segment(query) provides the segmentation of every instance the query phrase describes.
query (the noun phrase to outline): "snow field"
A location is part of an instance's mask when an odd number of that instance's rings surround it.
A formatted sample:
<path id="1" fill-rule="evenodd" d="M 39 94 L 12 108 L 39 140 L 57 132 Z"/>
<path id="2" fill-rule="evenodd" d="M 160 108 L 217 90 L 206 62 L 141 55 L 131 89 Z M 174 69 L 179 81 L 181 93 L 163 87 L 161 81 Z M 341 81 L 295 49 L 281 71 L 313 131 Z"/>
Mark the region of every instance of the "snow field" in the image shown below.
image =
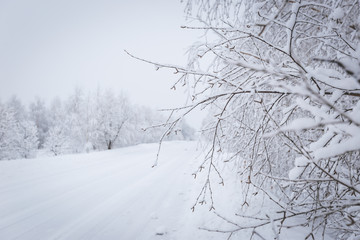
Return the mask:
<path id="1" fill-rule="evenodd" d="M 36 159 L 23 159 L 8 161 L 0 161 L 0 239 L 48 240 L 55 239 L 72 239 L 76 240 L 99 239 L 179 240 L 186 239 L 214 240 L 227 238 L 228 234 L 213 232 L 207 230 L 216 230 L 231 231 L 237 227 L 215 215 L 218 214 L 235 223 L 241 222 L 243 226 L 251 226 L 251 221 L 245 221 L 234 214 L 236 208 L 241 215 L 241 199 L 244 186 L 234 170 L 235 165 L 216 163 L 223 174 L 225 185 L 218 184 L 221 180 L 214 174 L 210 175 L 215 211 L 209 211 L 211 199 L 208 194 L 205 199 L 207 204 L 196 206 L 194 213 L 191 210 L 206 179 L 206 170 L 198 173 L 195 181 L 192 175 L 203 161 L 202 151 L 197 149 L 197 143 L 175 141 L 163 143 L 158 166 L 151 168 L 156 156 L 158 144 L 145 144 L 121 149 L 87 154 L 67 155 L 56 157 L 44 157 Z M 275 210 L 269 202 L 263 202 L 260 195 L 249 197 L 250 207 L 245 209 L 247 214 L 255 216 L 267 210 L 271 215 Z M 306 229 L 284 230 L 280 239 L 303 239 Z M 272 240 L 275 234 L 269 225 L 257 231 Z M 235 238 L 247 239 L 251 234 L 251 230 L 237 232 Z"/>
<path id="2" fill-rule="evenodd" d="M 200 153 L 195 150 L 197 143 L 189 142 L 165 143 L 161 153 L 159 167 L 151 168 L 158 144 L 142 145 L 110 151 L 34 159 L 24 159 L 0 162 L 0 194 L 1 198 L 0 209 L 0 239 L 183 239 L 177 236 L 191 234 L 198 229 L 193 223 L 192 218 L 186 214 L 193 215 L 190 209 L 194 199 L 192 185 L 194 181 L 191 174 L 196 165 L 194 159 Z"/>

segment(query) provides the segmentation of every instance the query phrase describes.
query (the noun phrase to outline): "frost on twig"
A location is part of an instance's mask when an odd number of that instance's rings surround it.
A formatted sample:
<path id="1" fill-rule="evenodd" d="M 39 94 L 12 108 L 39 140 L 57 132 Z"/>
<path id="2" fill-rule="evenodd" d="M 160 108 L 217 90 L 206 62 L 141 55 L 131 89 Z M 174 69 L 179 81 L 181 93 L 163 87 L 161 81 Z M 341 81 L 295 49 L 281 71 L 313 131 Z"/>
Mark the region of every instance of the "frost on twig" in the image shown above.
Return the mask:
<path id="1" fill-rule="evenodd" d="M 281 3 L 270 1 L 241 1 L 189 0 L 186 4 L 186 12 L 197 17 L 200 26 L 183 26 L 186 31 L 203 31 L 206 37 L 203 43 L 197 42 L 189 52 L 191 63 L 186 67 L 158 63 L 135 57 L 139 60 L 152 64 L 157 68 L 170 69 L 178 76 L 174 89 L 183 85 L 192 86 L 193 103 L 186 107 L 177 109 L 173 112 L 175 120 L 168 124 L 170 131 L 178 120 L 197 108 L 206 108 L 210 110 L 202 131 L 203 136 L 208 142 L 207 154 L 198 171 L 207 170 L 205 183 L 196 203 L 203 202 L 204 194 L 213 194 L 211 174 L 223 177 L 221 169 L 215 168 L 217 162 L 235 163 L 237 167 L 233 169 L 242 183 L 242 208 L 251 206 L 251 198 L 261 195 L 276 205 L 278 212 L 271 215 L 258 216 L 250 227 L 253 231 L 252 237 L 256 235 L 261 238 L 257 229 L 270 224 L 276 237 L 281 236 L 281 229 L 307 225 L 310 230 L 304 238 L 326 238 L 329 233 L 341 240 L 360 236 L 360 191 L 360 100 L 360 18 L 360 8 L 358 0 L 332 1 L 285 1 Z M 214 230 L 230 234 L 228 239 L 233 238 L 246 227 L 239 220 L 230 231 Z M 300 219 L 298 224 L 290 223 L 293 218 Z"/>

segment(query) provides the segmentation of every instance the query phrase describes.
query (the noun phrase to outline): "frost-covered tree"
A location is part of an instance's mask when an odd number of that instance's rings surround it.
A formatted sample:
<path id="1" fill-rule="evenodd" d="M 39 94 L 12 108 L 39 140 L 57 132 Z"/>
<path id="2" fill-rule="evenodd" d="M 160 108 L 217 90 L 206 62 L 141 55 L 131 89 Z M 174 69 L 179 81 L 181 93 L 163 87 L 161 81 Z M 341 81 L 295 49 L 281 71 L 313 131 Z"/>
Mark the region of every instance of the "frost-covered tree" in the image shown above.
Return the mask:
<path id="1" fill-rule="evenodd" d="M 109 149 L 146 142 L 157 142 L 163 132 L 156 130 L 143 131 L 143 129 L 155 124 L 159 124 L 163 119 L 159 120 L 159 114 L 155 114 L 153 110 L 131 104 L 128 98 L 123 94 L 116 95 L 110 90 L 103 91 L 99 88 L 94 92 L 89 92 L 86 94 L 80 89 L 75 89 L 74 93 L 62 104 L 61 100 L 57 99 L 53 101 L 49 109 L 49 129 L 45 143 L 45 147 L 56 155 L 68 152 L 78 152 Z"/>
<path id="2" fill-rule="evenodd" d="M 125 128 L 131 118 L 131 106 L 128 100 L 124 95 L 120 95 L 116 96 L 111 90 L 105 92 L 105 93 L 99 101 L 100 106 L 96 116 L 97 120 L 98 140 L 109 150 L 118 144 L 126 144 L 127 136 L 123 134 Z"/>
<path id="3" fill-rule="evenodd" d="M 69 131 L 69 138 L 71 142 L 70 145 L 72 149 L 71 152 L 83 152 L 88 141 L 87 136 L 87 125 L 85 120 L 86 118 L 86 112 L 85 112 L 87 108 L 84 94 L 82 90 L 78 88 L 76 88 L 73 94 L 66 100 L 65 105 L 66 118 L 64 120 Z"/>
<path id="4" fill-rule="evenodd" d="M 17 123 L 16 149 L 17 153 L 21 158 L 32 158 L 36 156 L 36 154 L 38 147 L 39 140 L 38 137 L 38 131 L 36 126 L 34 122 L 28 120 L 24 120 Z"/>
<path id="5" fill-rule="evenodd" d="M 55 125 L 50 128 L 48 132 L 48 135 L 44 144 L 44 148 L 47 149 L 55 155 L 55 156 L 70 152 L 71 147 L 70 145 L 71 141 L 69 138 L 69 133 L 66 128 L 67 127 L 62 124 L 60 125 Z"/>
<path id="6" fill-rule="evenodd" d="M 45 139 L 44 148 L 48 150 L 56 156 L 62 154 L 71 152 L 71 143 L 70 136 L 72 135 L 70 131 L 70 125 L 68 121 L 68 115 L 60 98 L 56 97 L 58 98 L 54 98 L 50 105 L 48 112 L 49 112 L 49 129 Z"/>
<path id="7" fill-rule="evenodd" d="M 7 104 L 11 106 L 18 108 L 15 109 L 7 106 L 0 103 L 0 159 L 28 158 L 36 156 L 37 146 L 38 148 L 38 142 L 37 129 L 34 123 L 31 121 L 24 119 L 23 114 L 18 106 L 22 106 L 20 101 L 15 101 L 12 98 L 12 102 L 17 104 Z"/>
<path id="8" fill-rule="evenodd" d="M 22 121 L 28 118 L 27 113 L 25 106 L 22 103 L 20 99 L 15 95 L 8 100 L 6 104 L 9 108 L 13 109 L 15 116 L 15 117 L 18 121 Z"/>
<path id="9" fill-rule="evenodd" d="M 4 104 L 0 104 L 1 117 L 0 122 L 1 127 L 0 132 L 0 159 L 28 158 L 35 157 L 37 148 L 44 148 L 55 155 L 67 153 L 77 153 L 109 149 L 142 143 L 157 142 L 161 137 L 163 130 L 149 127 L 161 124 L 165 118 L 159 113 L 149 108 L 133 105 L 124 93 L 115 95 L 111 90 L 103 91 L 99 88 L 94 92 L 89 92 L 85 94 L 83 90 L 76 88 L 73 93 L 63 102 L 59 97 L 54 99 L 47 108 L 45 102 L 38 97 L 30 104 L 28 112 L 17 97 L 13 96 Z M 184 139 L 183 132 L 179 130 L 177 135 L 171 135 L 166 139 Z M 191 129 L 185 124 L 184 133 L 191 134 Z"/>
<path id="10" fill-rule="evenodd" d="M 1 103 L 0 104 L 0 159 L 7 159 L 16 158 L 16 151 L 15 144 L 16 146 L 17 127 L 15 115 L 14 110 Z"/>
<path id="11" fill-rule="evenodd" d="M 49 126 L 48 113 L 44 100 L 38 97 L 36 97 L 34 101 L 35 102 L 30 103 L 29 108 L 29 120 L 33 121 L 36 125 L 38 132 L 39 139 L 39 143 L 38 147 L 41 148 L 43 147 Z"/>
<path id="12" fill-rule="evenodd" d="M 360 184 L 360 120 L 360 4 L 358 0 L 284 1 L 257 0 L 245 1 L 189 0 L 186 5 L 186 12 L 198 19 L 199 26 L 184 26 L 185 29 L 203 31 L 207 37 L 204 42 L 197 42 L 189 51 L 189 64 L 184 67 L 147 61 L 159 68 L 172 68 L 180 77 L 173 87 L 189 84 L 193 98 L 192 105 L 172 110 L 172 114 L 178 114 L 178 118 L 166 124 L 169 132 L 173 131 L 182 118 L 195 108 L 209 108 L 210 115 L 203 132 L 210 144 L 204 163 L 199 168 L 199 172 L 206 167 L 207 179 L 198 199 L 209 199 L 211 210 L 214 204 L 211 195 L 211 175 L 217 175 L 222 183 L 221 172 L 216 163 L 220 159 L 226 162 L 238 162 L 236 170 L 242 178 L 244 195 L 243 206 L 250 206 L 252 197 L 261 193 L 279 207 L 271 215 L 255 216 L 242 215 L 250 224 L 243 226 L 231 221 L 232 231 L 224 230 L 232 237 L 242 230 L 251 229 L 259 236 L 257 229 L 266 224 L 273 224 L 275 237 L 292 218 L 303 219 L 296 225 L 309 226 L 311 230 L 305 238 L 310 239 L 319 234 L 326 238 L 326 234 L 334 235 L 339 239 L 357 239 L 360 235 L 360 212 L 359 208 Z"/>
<path id="13" fill-rule="evenodd" d="M 54 126 L 59 124 L 59 120 L 62 123 L 66 115 L 63 103 L 59 97 L 56 97 L 51 101 L 48 112 L 48 116 L 49 126 Z"/>

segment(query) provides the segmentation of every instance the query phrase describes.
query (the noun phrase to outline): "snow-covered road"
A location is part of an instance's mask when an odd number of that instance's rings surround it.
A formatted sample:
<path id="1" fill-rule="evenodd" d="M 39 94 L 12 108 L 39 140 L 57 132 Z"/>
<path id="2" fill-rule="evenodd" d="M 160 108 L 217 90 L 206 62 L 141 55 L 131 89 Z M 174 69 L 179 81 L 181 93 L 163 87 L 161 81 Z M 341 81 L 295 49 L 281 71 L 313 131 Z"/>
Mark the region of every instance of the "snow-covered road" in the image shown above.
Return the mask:
<path id="1" fill-rule="evenodd" d="M 196 191 L 193 187 L 194 181 L 191 174 L 197 166 L 194 160 L 199 153 L 194 142 L 170 142 L 164 144 L 161 154 L 159 167 L 151 168 L 157 149 L 157 144 L 150 144 L 103 152 L 32 159 L 25 159 L 0 162 L 0 239 L 141 239 L 194 239 L 201 220 L 194 218 L 190 209 L 195 199 Z"/>
<path id="2" fill-rule="evenodd" d="M 193 142 L 164 142 L 160 157 L 160 161 L 158 167 L 150 168 L 154 162 L 158 146 L 157 144 L 145 144 L 121 149 L 87 154 L 67 155 L 56 157 L 44 157 L 36 159 L 23 159 L 8 161 L 0 161 L 0 240 L 50 240 L 54 239 L 85 240 L 97 239 L 102 240 L 182 240 L 186 239 L 209 240 L 226 239 L 229 234 L 209 232 L 198 228 L 213 229 L 234 229 L 234 225 L 216 216 L 213 211 L 209 211 L 209 204 L 197 205 L 195 212 L 190 211 L 206 179 L 206 171 L 201 172 L 195 181 L 192 175 L 203 160 L 202 152 L 196 150 L 197 144 Z M 251 224 L 234 215 L 235 209 L 240 209 L 241 187 L 236 184 L 237 173 L 229 163 L 220 166 L 226 185 L 216 184 L 220 181 L 214 174 L 212 188 L 216 211 L 227 218 L 244 226 Z M 252 196 L 249 212 L 256 216 L 262 212 L 276 211 L 271 204 L 264 208 L 264 201 L 257 196 Z M 303 239 L 308 233 L 308 229 L 282 229 L 281 239 Z M 269 224 L 258 230 L 266 239 L 273 239 L 276 234 Z M 238 232 L 234 239 L 249 239 L 251 230 Z"/>

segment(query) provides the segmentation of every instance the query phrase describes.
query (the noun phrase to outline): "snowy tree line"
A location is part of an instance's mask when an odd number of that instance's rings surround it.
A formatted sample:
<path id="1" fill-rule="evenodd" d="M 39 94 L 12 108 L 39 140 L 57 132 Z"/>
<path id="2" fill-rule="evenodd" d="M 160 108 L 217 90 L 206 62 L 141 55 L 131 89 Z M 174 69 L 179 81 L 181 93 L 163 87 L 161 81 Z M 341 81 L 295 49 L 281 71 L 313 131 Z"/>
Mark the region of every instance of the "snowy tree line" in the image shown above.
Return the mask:
<path id="1" fill-rule="evenodd" d="M 160 113 L 149 108 L 132 104 L 124 94 L 114 94 L 111 90 L 104 91 L 98 90 L 93 93 L 84 94 L 82 90 L 77 89 L 64 101 L 56 98 L 48 105 L 38 97 L 26 108 L 16 96 L 3 103 L 0 102 L 0 159 L 28 158 L 35 157 L 39 149 L 58 155 L 66 153 L 77 153 L 110 149 L 142 143 L 157 142 L 163 134 L 164 128 L 151 128 L 166 120 Z M 168 135 L 167 139 L 189 140 L 193 138 L 193 129 L 184 122 L 176 134 Z"/>
<path id="2" fill-rule="evenodd" d="M 214 210 L 212 184 L 224 183 L 218 161 L 235 164 L 244 193 L 241 206 L 234 210 L 234 217 L 228 218 L 216 213 L 232 227 L 212 230 L 225 233 L 231 239 L 244 230 L 251 230 L 249 238 L 278 239 L 283 228 L 307 226 L 310 230 L 303 238 L 314 239 L 319 235 L 323 239 L 332 236 L 337 239 L 360 239 L 360 47 L 360 4 L 358 0 L 279 1 L 265 0 L 223 0 L 189 0 L 186 4 L 186 11 L 192 19 L 196 17 L 198 25 L 182 27 L 190 31 L 204 31 L 205 41 L 196 43 L 189 49 L 189 64 L 183 67 L 158 63 L 138 58 L 161 68 L 173 69 L 180 76 L 174 86 L 189 86 L 194 100 L 190 105 L 173 109 L 179 118 L 166 124 L 170 133 L 179 121 L 196 108 L 208 108 L 210 113 L 202 132 L 209 144 L 206 157 L 194 176 L 205 174 L 206 181 L 195 204 L 209 202 L 209 210 Z M 277 206 L 273 212 L 254 215 L 247 212 L 253 198 L 265 197 Z M 265 225 L 273 225 L 274 237 L 262 236 L 258 229 Z"/>

